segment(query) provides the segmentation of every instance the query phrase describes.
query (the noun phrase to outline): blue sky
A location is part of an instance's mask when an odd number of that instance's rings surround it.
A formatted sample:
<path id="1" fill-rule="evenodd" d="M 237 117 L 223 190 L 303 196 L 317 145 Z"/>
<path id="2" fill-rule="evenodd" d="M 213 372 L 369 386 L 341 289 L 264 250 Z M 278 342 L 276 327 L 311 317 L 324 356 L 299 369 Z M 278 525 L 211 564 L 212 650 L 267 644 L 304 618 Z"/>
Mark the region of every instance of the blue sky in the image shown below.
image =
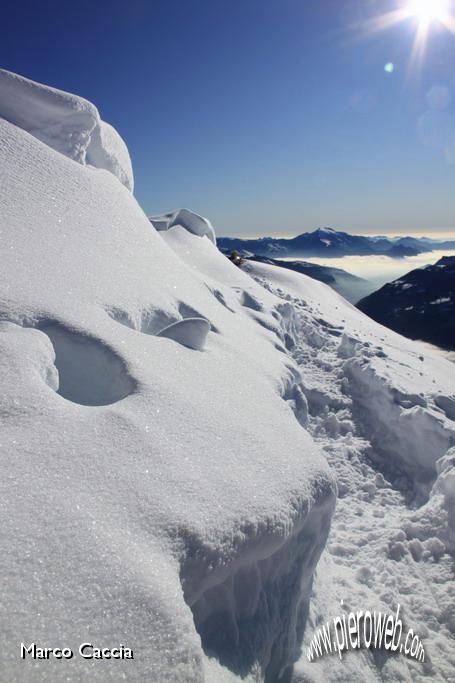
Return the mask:
<path id="1" fill-rule="evenodd" d="M 113 124 L 126 140 L 133 160 L 137 198 L 147 213 L 159 213 L 184 205 L 211 218 L 219 234 L 294 234 L 323 225 L 355 232 L 396 233 L 455 231 L 455 36 L 435 24 L 421 66 L 409 69 L 409 60 L 417 22 L 411 18 L 387 30 L 369 35 L 354 26 L 397 6 L 398 0 L 125 0 L 63 2 L 7 1 L 3 3 L 0 49 L 0 66 L 31 78 L 81 95 L 96 103 L 104 119 Z M 392 74 L 383 69 L 387 62 L 395 64 Z"/>

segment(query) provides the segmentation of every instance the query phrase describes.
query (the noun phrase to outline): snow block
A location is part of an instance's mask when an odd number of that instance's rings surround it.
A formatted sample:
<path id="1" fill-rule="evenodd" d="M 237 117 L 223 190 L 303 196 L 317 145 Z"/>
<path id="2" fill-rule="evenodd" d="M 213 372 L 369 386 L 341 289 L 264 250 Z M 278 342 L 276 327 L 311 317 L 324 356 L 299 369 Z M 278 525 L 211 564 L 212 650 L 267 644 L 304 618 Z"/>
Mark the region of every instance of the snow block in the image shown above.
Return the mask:
<path id="1" fill-rule="evenodd" d="M 449 448 L 453 439 L 453 431 L 446 422 L 442 421 L 438 415 L 422 406 L 420 397 L 410 394 L 405 398 L 404 392 L 397 392 L 390 378 L 380 371 L 372 364 L 364 363 L 361 358 L 356 357 L 345 362 L 344 373 L 349 380 L 350 392 L 364 432 L 369 434 L 370 440 L 378 453 L 382 453 L 387 460 L 400 460 L 408 474 L 415 482 L 422 481 L 431 482 L 436 472 L 436 462 Z"/>
<path id="2" fill-rule="evenodd" d="M 182 582 L 186 600 L 192 610 L 195 624 L 205 651 L 219 660 L 226 668 L 242 679 L 258 666 L 261 673 L 257 679 L 266 683 L 289 680 L 292 664 L 299 649 L 306 621 L 315 568 L 326 542 L 335 503 L 333 491 L 321 486 L 319 502 L 310 511 L 302 510 L 294 522 L 291 532 L 284 538 L 270 527 L 254 531 L 250 529 L 244 533 L 244 545 L 230 564 L 217 563 L 214 567 L 212 556 L 204 556 L 204 549 L 193 539 L 193 554 L 187 560 L 182 571 Z"/>
<path id="3" fill-rule="evenodd" d="M 0 69 L 0 117 L 23 129 L 48 146 L 75 161 L 82 164 L 88 164 L 112 172 L 131 192 L 134 184 L 131 162 L 127 148 L 120 136 L 110 125 L 103 122 L 96 107 L 90 102 L 81 97 L 47 86 L 35 82 L 13 73 Z"/>
<path id="4" fill-rule="evenodd" d="M 174 340 L 187 347 L 196 350 L 203 350 L 208 333 L 210 330 L 210 324 L 205 318 L 188 318 L 176 322 L 170 325 L 159 332 L 157 336 Z"/>
<path id="5" fill-rule="evenodd" d="M 148 217 L 150 221 L 157 231 L 166 231 L 176 226 L 183 227 L 191 233 L 201 237 L 206 236 L 216 245 L 216 237 L 214 229 L 209 220 L 187 209 L 183 208 L 169 213 Z"/>

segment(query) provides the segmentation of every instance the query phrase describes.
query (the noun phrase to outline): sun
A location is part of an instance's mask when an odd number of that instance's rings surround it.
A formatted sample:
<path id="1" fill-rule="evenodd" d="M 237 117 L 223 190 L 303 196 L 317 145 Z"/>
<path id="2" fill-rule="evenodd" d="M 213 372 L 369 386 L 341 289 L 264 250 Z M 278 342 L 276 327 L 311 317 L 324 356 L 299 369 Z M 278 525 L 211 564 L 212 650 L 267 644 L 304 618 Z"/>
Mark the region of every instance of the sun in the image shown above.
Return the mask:
<path id="1" fill-rule="evenodd" d="M 396 8 L 357 25 L 358 30 L 365 35 L 389 29 L 400 23 L 412 22 L 415 26 L 415 32 L 409 64 L 411 69 L 417 66 L 422 62 L 431 33 L 436 33 L 438 28 L 444 29 L 455 35 L 455 0 L 395 0 Z M 384 69 L 390 73 L 390 69 Z"/>
<path id="2" fill-rule="evenodd" d="M 450 6 L 451 0 L 408 0 L 404 7 L 404 14 L 403 19 L 414 19 L 418 22 L 411 57 L 411 65 L 415 65 L 422 61 L 431 30 L 434 26 L 442 26 L 453 33 L 455 32 L 454 17 Z"/>
<path id="3" fill-rule="evenodd" d="M 406 12 L 410 17 L 414 17 L 422 24 L 426 26 L 433 22 L 445 23 L 448 11 L 448 0 L 410 0 L 406 8 Z"/>

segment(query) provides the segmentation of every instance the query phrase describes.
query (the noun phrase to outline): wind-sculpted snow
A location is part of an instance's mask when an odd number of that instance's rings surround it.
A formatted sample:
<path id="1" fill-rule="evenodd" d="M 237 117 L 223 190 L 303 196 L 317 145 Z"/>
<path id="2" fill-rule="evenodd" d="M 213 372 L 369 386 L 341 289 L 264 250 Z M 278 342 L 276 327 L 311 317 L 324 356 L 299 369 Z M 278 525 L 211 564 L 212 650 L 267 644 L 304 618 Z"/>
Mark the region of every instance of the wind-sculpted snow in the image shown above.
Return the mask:
<path id="1" fill-rule="evenodd" d="M 213 243 L 217 243 L 214 229 L 209 220 L 187 209 L 178 209 L 170 213 L 148 217 L 150 221 L 157 231 L 166 231 L 174 227 L 179 226 L 200 237 L 207 236 Z"/>
<path id="2" fill-rule="evenodd" d="M 394 611 L 399 603 L 408 629 L 412 627 L 425 643 L 426 661 L 420 664 L 401 656 L 389 656 L 387 651 L 354 651 L 340 658 L 328 655 L 309 665 L 305 655 L 296 665 L 293 680 L 297 683 L 312 681 L 364 683 L 406 681 L 450 681 L 455 665 L 454 547 L 455 513 L 455 434 L 454 407 L 455 365 L 421 345 L 410 341 L 368 319 L 324 285 L 297 274 L 268 265 L 249 263 L 245 268 L 259 284 L 282 298 L 287 314 L 282 319 L 290 339 L 286 345 L 300 369 L 300 381 L 296 385 L 307 401 L 306 425 L 315 440 L 321 445 L 338 481 L 338 502 L 327 546 L 318 566 L 305 637 L 306 646 L 320 625 L 335 616 L 363 610 Z"/>
<path id="3" fill-rule="evenodd" d="M 99 120 L 97 125 L 92 132 L 86 154 L 86 163 L 97 168 L 104 169 L 112 173 L 132 192 L 134 185 L 133 173 L 131 161 L 128 149 L 123 140 L 114 128 L 109 124 L 101 120 Z"/>
<path id="4" fill-rule="evenodd" d="M 1 226 L 0 313 L 0 410 L 2 421 L 0 460 L 0 504 L 2 508 L 1 571 L 3 587 L 0 608 L 2 639 L 0 670 L 7 683 L 60 683 L 63 679 L 91 681 L 215 682 L 249 680 L 274 681 L 296 661 L 307 612 L 314 567 L 324 545 L 335 501 L 335 484 L 318 446 L 294 416 L 304 410 L 292 388 L 298 383 L 298 369 L 283 345 L 287 311 L 282 302 L 222 256 L 210 239 L 202 239 L 183 226 L 157 233 L 132 196 L 111 173 L 95 172 L 5 119 L 0 119 Z M 134 650 L 134 660 L 20 660 L 19 642 L 76 648 L 85 641 L 107 648 L 122 644 Z M 92 117 L 90 106 L 82 114 Z"/>
<path id="5" fill-rule="evenodd" d="M 159 332 L 157 336 L 174 340 L 189 348 L 196 350 L 203 350 L 206 343 L 207 336 L 210 329 L 210 323 L 203 318 L 187 318 L 176 322 L 168 326 Z"/>
<path id="6" fill-rule="evenodd" d="M 23 129 L 50 147 L 79 163 L 107 170 L 115 175 L 128 189 L 133 190 L 133 176 L 130 157 L 125 144 L 119 135 L 112 127 L 101 120 L 97 108 L 90 102 L 78 96 L 40 84 L 10 72 L 0 69 L 0 117 Z"/>
<path id="7" fill-rule="evenodd" d="M 66 399 L 82 405 L 108 405 L 121 400 L 133 392 L 135 388 L 135 383 L 129 375 L 121 358 L 111 351 L 107 345 L 86 334 L 82 334 L 55 323 L 41 323 L 37 328 L 48 336 L 53 346 L 55 354 L 54 364 L 58 372 L 58 393 Z"/>

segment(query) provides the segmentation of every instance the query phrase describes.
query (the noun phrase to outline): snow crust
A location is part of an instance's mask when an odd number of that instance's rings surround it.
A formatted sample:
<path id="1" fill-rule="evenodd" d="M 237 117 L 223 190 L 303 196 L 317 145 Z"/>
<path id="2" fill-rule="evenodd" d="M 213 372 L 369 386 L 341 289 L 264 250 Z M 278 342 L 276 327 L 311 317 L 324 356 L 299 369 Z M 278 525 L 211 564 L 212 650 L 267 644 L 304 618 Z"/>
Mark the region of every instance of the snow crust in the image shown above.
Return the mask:
<path id="1" fill-rule="evenodd" d="M 166 231 L 176 226 L 183 227 L 191 233 L 202 237 L 207 236 L 216 245 L 216 238 L 214 229 L 209 220 L 187 209 L 183 208 L 169 213 L 148 217 L 150 221 L 157 231 Z"/>
<path id="2" fill-rule="evenodd" d="M 132 192 L 134 183 L 131 161 L 126 145 L 114 128 L 100 119 L 97 108 L 90 102 L 78 96 L 40 84 L 0 68 L 0 117 L 5 119 L 26 131 L 50 147 L 79 163 L 86 164 L 111 172 Z"/>
<path id="3" fill-rule="evenodd" d="M 288 396 L 298 381 L 297 366 L 284 350 L 284 329 L 287 310 L 279 300 L 230 263 L 211 242 L 179 226 L 157 233 L 132 196 L 111 173 L 95 173 L 9 121 L 0 118 L 1 220 L 2 267 L 0 271 L 0 408 L 3 423 L 0 444 L 0 497 L 3 523 L 0 553 L 3 586 L 0 609 L 3 638 L 0 667 L 11 683 L 62 681 L 62 661 L 22 661 L 17 654 L 19 642 L 76 647 L 84 640 L 102 646 L 126 645 L 134 650 L 134 660 L 92 662 L 76 657 L 63 663 L 69 680 L 190 682 L 249 679 L 277 680 L 298 656 L 315 566 L 326 540 L 335 500 L 335 484 L 319 448 L 297 420 Z M 221 636 L 214 639 L 214 624 Z"/>

